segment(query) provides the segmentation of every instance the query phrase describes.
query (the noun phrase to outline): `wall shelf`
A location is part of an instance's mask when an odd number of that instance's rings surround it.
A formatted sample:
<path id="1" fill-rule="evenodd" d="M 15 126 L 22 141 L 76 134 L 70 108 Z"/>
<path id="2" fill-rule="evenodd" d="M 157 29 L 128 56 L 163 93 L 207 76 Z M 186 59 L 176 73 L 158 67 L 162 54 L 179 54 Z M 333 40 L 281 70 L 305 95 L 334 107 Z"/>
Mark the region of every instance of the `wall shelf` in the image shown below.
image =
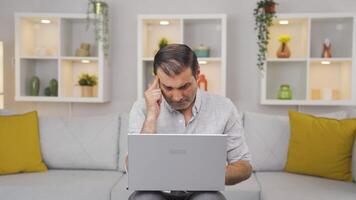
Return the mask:
<path id="1" fill-rule="evenodd" d="M 261 104 L 266 105 L 331 105 L 344 106 L 356 105 L 356 67 L 355 63 L 356 54 L 355 50 L 356 46 L 356 23 L 354 14 L 325 14 L 321 13 L 315 14 L 278 14 L 270 29 L 271 35 L 268 47 L 267 60 L 265 63 L 265 71 L 261 80 Z M 276 52 L 280 44 L 277 39 L 280 34 L 287 34 L 291 35 L 291 40 L 288 44 L 291 50 L 291 58 L 276 58 Z M 292 100 L 281 100 L 277 99 L 279 87 L 283 84 L 290 85 L 293 95 Z M 323 44 L 325 39 L 329 39 L 331 43 L 332 58 L 322 58 Z M 281 20 L 290 22 L 283 25 L 279 23 Z"/>
<path id="2" fill-rule="evenodd" d="M 15 91 L 15 101 L 22 101 L 47 102 L 68 102 L 99 103 L 108 102 L 110 99 L 109 89 L 110 79 L 110 69 L 107 63 L 107 59 L 103 53 L 103 48 L 101 43 L 97 43 L 95 39 L 94 28 L 92 25 L 87 31 L 87 18 L 86 14 L 37 13 L 15 13 L 15 64 L 16 62 L 15 73 L 16 84 Z M 81 93 L 81 88 L 78 84 L 79 75 L 83 73 L 95 74 L 98 78 L 98 85 L 93 87 L 94 93 L 93 97 L 83 97 Z M 51 79 L 56 79 L 58 82 L 58 96 L 45 96 L 44 89 L 48 86 Z M 40 89 L 39 96 L 31 96 L 31 77 L 38 76 L 40 80 Z M 90 44 L 90 56 L 81 57 L 75 56 L 77 50 L 82 43 Z"/>
<path id="3" fill-rule="evenodd" d="M 193 49 L 202 44 L 210 48 L 210 57 L 199 57 L 198 59 L 201 71 L 206 77 L 208 81 L 208 91 L 217 94 L 225 96 L 226 94 L 226 14 L 198 15 L 138 15 L 138 87 L 137 92 L 138 98 L 142 98 L 145 90 L 147 89 L 148 84 L 152 82 L 154 78 L 153 71 L 153 66 L 154 56 L 158 49 L 158 45 L 159 41 L 162 37 L 167 38 L 169 43 L 185 43 Z M 167 25 L 161 25 L 162 20 L 170 23 Z"/>

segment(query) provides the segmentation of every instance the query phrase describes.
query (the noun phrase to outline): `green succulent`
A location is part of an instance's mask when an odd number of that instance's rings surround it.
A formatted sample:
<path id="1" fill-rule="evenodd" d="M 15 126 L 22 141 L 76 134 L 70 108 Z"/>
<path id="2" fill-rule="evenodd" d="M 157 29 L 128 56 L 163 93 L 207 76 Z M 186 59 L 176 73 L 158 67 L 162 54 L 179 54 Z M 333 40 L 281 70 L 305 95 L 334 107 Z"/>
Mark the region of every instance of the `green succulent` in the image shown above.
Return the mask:
<path id="1" fill-rule="evenodd" d="M 159 44 L 159 49 L 160 49 L 168 45 L 168 40 L 167 39 L 163 37 L 163 38 L 160 39 Z"/>
<path id="2" fill-rule="evenodd" d="M 97 76 L 95 75 L 89 75 L 88 73 L 84 73 L 79 76 L 78 84 L 81 86 L 93 86 L 97 85 Z"/>

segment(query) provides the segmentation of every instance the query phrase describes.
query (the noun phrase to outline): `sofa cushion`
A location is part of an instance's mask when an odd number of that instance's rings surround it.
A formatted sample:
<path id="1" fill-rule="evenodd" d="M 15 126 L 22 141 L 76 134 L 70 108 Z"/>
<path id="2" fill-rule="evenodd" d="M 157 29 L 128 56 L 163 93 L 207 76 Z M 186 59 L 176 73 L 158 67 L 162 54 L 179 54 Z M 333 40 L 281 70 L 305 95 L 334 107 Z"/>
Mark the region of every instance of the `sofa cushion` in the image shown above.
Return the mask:
<path id="1" fill-rule="evenodd" d="M 115 171 L 104 171 L 82 170 L 50 170 L 44 173 L 34 173 L 0 176 L 0 199 L 22 200 L 26 199 L 45 200 L 82 200 L 110 200 L 110 195 L 112 187 L 118 182 L 122 175 L 122 173 Z"/>
<path id="2" fill-rule="evenodd" d="M 260 198 L 260 188 L 256 178 L 254 174 L 248 179 L 248 180 L 232 186 L 226 186 L 225 191 L 222 192 L 226 198 L 228 200 L 244 199 L 245 200 L 259 200 Z M 114 187 L 112 191 L 112 194 L 111 199 L 128 199 L 128 198 L 133 191 L 127 190 L 128 184 L 128 175 L 125 174 L 120 180 Z"/>
<path id="3" fill-rule="evenodd" d="M 287 158 L 288 147 L 290 135 L 290 131 L 289 120 L 288 116 L 269 115 L 260 113 L 244 112 L 244 126 L 246 141 L 252 156 L 252 165 L 255 171 L 283 171 Z M 347 113 L 344 111 L 334 112 L 334 113 L 319 114 L 316 116 L 325 117 L 339 119 L 343 119 L 347 117 Z"/>
<path id="4" fill-rule="evenodd" d="M 348 200 L 354 200 L 356 196 L 356 184 L 354 183 L 333 180 L 322 178 L 303 175 L 293 174 L 285 172 L 256 172 L 256 176 L 261 188 L 261 194 L 262 200 L 301 200 L 299 199 L 308 200 L 314 200 L 318 199 L 327 200 L 333 200 L 337 199 Z"/>
<path id="5" fill-rule="evenodd" d="M 64 118 L 58 117 L 40 117 L 40 125 L 41 143 L 44 160 L 48 167 L 54 169 L 105 169 L 112 170 L 117 169 L 118 156 L 119 122 L 119 114 L 112 114 L 103 116 L 87 117 Z"/>
<path id="6" fill-rule="evenodd" d="M 40 146 L 40 141 L 38 123 L 38 118 L 36 111 L 17 115 L 0 116 L 0 174 L 9 174 L 23 172 L 35 172 L 46 171 L 47 169 L 46 165 L 43 163 Z"/>
<path id="7" fill-rule="evenodd" d="M 353 146 L 352 161 L 352 173 L 354 182 L 356 182 L 356 136 L 354 142 Z"/>
<path id="8" fill-rule="evenodd" d="M 120 139 L 119 158 L 119 171 L 126 173 L 125 172 L 125 158 L 128 152 L 128 131 L 129 117 L 128 113 L 122 113 L 120 116 Z"/>
<path id="9" fill-rule="evenodd" d="M 310 115 L 291 111 L 289 114 L 290 118 L 291 138 L 289 143 L 287 163 L 285 169 L 286 171 L 291 172 L 318 176 L 347 181 L 352 181 L 351 165 L 352 161 L 352 147 L 354 142 L 356 126 L 356 119 L 349 119 L 339 120 L 327 118 L 320 118 Z"/>

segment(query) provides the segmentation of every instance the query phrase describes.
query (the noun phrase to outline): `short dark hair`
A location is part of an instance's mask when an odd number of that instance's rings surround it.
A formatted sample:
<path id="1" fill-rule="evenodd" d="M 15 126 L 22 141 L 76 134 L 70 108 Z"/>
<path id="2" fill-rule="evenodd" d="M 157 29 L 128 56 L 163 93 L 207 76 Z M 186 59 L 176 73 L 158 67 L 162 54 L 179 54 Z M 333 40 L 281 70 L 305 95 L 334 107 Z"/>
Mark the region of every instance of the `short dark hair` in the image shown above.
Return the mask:
<path id="1" fill-rule="evenodd" d="M 156 76 L 158 68 L 162 69 L 164 73 L 168 75 L 168 76 L 172 76 L 180 74 L 181 72 L 188 68 L 191 68 L 192 74 L 196 79 L 197 71 L 199 67 L 196 54 L 194 52 L 191 48 L 184 44 L 169 44 L 158 51 L 155 56 L 153 65 L 154 67 L 154 73 Z"/>

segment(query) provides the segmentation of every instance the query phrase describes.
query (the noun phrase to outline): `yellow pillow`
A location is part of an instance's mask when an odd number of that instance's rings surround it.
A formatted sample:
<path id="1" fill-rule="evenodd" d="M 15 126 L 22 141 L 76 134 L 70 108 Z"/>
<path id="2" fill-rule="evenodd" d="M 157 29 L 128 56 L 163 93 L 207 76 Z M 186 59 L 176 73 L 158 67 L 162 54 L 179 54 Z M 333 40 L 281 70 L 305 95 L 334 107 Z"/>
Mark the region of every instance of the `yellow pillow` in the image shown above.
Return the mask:
<path id="1" fill-rule="evenodd" d="M 289 118 L 291 130 L 291 136 L 289 144 L 287 163 L 284 169 L 289 172 L 311 175 L 346 181 L 352 181 L 351 167 L 352 147 L 355 135 L 356 125 L 356 119 L 350 119 L 340 120 L 325 118 L 320 118 L 297 112 L 289 112 Z"/>
<path id="2" fill-rule="evenodd" d="M 31 112 L 20 115 L 0 116 L 0 174 L 10 174 L 22 172 L 32 172 L 47 171 L 47 166 L 43 163 L 40 148 L 38 121 L 37 112 Z"/>

